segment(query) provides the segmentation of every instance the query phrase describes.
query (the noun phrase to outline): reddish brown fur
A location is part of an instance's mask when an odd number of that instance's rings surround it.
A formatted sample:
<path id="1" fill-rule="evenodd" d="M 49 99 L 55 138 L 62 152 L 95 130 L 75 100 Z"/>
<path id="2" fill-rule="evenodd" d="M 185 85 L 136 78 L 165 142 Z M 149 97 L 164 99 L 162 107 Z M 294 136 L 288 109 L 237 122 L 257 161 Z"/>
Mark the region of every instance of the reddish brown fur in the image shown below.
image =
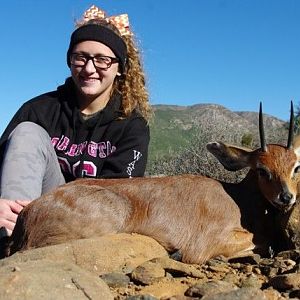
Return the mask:
<path id="1" fill-rule="evenodd" d="M 291 173 L 294 165 L 297 160 L 297 157 L 294 151 L 289 150 L 279 145 L 269 145 L 268 152 L 265 153 L 260 151 L 256 151 L 252 158 L 254 162 L 253 165 L 255 165 L 258 161 L 262 165 L 267 166 L 270 171 L 272 175 L 272 182 L 260 177 L 259 186 L 264 192 L 265 197 L 272 203 L 274 198 L 282 191 L 284 185 L 288 186 L 289 190 L 292 194 L 297 195 L 297 189 L 299 178 L 294 178 L 294 181 L 291 177 Z M 252 168 L 255 169 L 255 167 Z"/>
<path id="2" fill-rule="evenodd" d="M 35 200 L 21 212 L 7 248 L 7 254 L 12 254 L 17 251 L 65 242 L 73 239 L 84 238 L 119 232 L 138 233 L 152 237 L 170 251 L 181 250 L 184 262 L 201 263 L 214 256 L 223 255 L 228 257 L 247 253 L 256 246 L 263 246 L 266 250 L 278 235 L 274 224 L 275 220 L 270 213 L 266 215 L 265 210 L 272 211 L 270 204 L 274 195 L 281 191 L 277 186 L 279 181 L 285 181 L 293 190 L 299 180 L 290 181 L 290 176 L 295 158 L 292 151 L 280 146 L 269 145 L 267 153 L 236 148 L 219 143 L 211 143 L 208 148 L 227 167 L 235 170 L 249 165 L 252 169 L 241 183 L 237 184 L 222 183 L 202 176 L 189 175 L 149 178 L 115 179 L 83 179 L 61 186 L 56 190 Z M 256 174 L 256 164 L 267 166 L 274 175 L 274 181 L 265 181 Z"/>
<path id="3" fill-rule="evenodd" d="M 22 211 L 12 236 L 11 254 L 17 250 L 22 250 L 64 242 L 71 239 L 98 236 L 108 233 L 127 232 L 134 232 L 153 237 L 169 250 L 173 251 L 178 249 L 182 251 L 184 261 L 195 262 L 202 262 L 211 257 L 222 254 L 228 256 L 243 250 L 253 247 L 251 234 L 246 232 L 240 225 L 240 212 L 238 207 L 229 196 L 224 197 L 224 191 L 222 185 L 217 181 L 200 176 L 184 175 L 179 176 L 156 178 L 114 179 L 102 180 L 83 179 L 70 183 L 59 188 L 54 192 L 37 199 Z M 219 202 L 211 199 L 210 190 L 214 191 L 216 199 L 223 197 L 222 208 Z M 235 237 L 235 235 L 243 235 L 243 241 Z M 206 186 L 206 192 L 198 188 L 204 185 Z M 46 216 L 51 212 L 51 219 Z M 214 246 L 208 248 L 207 243 Z M 210 222 L 217 219 L 219 222 Z"/>

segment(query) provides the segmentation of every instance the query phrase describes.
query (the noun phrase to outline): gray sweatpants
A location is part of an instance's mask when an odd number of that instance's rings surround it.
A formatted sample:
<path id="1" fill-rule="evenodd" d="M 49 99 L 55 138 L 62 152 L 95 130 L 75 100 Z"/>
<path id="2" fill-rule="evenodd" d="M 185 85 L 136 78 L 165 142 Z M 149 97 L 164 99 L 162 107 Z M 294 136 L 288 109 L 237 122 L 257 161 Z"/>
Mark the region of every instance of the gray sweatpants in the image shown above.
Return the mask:
<path id="1" fill-rule="evenodd" d="M 0 186 L 1 198 L 15 200 L 32 200 L 66 182 L 61 172 L 57 157 L 48 134 L 41 126 L 31 122 L 24 122 L 19 124 L 9 136 L 4 154 L 4 158 L 0 174 Z"/>

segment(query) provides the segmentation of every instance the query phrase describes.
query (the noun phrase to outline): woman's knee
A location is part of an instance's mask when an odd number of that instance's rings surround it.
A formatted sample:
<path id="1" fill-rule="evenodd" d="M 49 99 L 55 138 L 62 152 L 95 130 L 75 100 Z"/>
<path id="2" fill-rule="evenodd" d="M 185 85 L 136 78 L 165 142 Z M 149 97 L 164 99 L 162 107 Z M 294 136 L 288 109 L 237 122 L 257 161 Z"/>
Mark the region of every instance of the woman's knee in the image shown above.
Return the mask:
<path id="1" fill-rule="evenodd" d="M 43 157 L 48 155 L 48 152 L 54 151 L 53 147 L 51 143 L 51 139 L 49 135 L 45 129 L 38 125 L 32 122 L 22 122 L 16 126 L 14 130 L 10 134 L 6 146 L 5 151 L 5 155 L 8 155 L 8 153 L 15 155 L 18 153 L 28 153 L 32 154 L 37 155 L 37 153 L 42 153 Z"/>
<path id="2" fill-rule="evenodd" d="M 32 122 L 26 121 L 17 125 L 13 131 L 10 134 L 9 138 L 16 137 L 14 136 L 21 137 L 45 137 L 49 138 L 49 136 L 47 132 L 44 128 L 37 124 Z"/>

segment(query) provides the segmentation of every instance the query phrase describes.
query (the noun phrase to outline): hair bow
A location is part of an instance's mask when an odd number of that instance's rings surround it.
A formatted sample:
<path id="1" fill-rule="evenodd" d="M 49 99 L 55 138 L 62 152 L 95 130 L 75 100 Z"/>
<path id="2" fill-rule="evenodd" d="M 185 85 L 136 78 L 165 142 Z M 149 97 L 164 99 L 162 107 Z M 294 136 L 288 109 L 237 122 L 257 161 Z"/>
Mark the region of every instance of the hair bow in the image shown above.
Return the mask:
<path id="1" fill-rule="evenodd" d="M 127 14 L 123 14 L 116 16 L 106 17 L 106 13 L 94 5 L 93 5 L 88 9 L 86 10 L 83 17 L 83 21 L 88 21 L 94 19 L 103 19 L 112 24 L 117 28 L 122 36 L 125 35 L 130 35 L 131 33 L 129 29 L 129 19 Z"/>

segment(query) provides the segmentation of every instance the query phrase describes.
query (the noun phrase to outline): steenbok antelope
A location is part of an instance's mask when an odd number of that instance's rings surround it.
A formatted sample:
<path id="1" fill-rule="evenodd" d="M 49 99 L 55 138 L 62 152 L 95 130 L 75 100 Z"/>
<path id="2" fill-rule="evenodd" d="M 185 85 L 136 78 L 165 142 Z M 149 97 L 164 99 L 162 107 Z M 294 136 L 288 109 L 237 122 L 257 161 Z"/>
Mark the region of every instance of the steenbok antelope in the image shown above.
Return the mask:
<path id="1" fill-rule="evenodd" d="M 251 168 L 244 180 L 236 184 L 222 182 L 202 176 L 194 175 L 185 175 L 161 177 L 121 179 L 81 179 L 64 185 L 32 202 L 20 213 L 12 236 L 8 238 L 5 250 L 5 255 L 11 255 L 17 251 L 61 243 L 74 239 L 93 237 L 113 233 L 137 233 L 149 236 L 155 239 L 169 251 L 181 251 L 183 262 L 202 263 L 208 259 L 220 255 L 228 257 L 249 254 L 254 250 L 262 253 L 270 247 L 276 248 L 280 233 L 276 216 L 286 214 L 295 204 L 297 197 L 297 185 L 300 179 L 298 161 L 300 150 L 299 138 L 293 143 L 293 112 L 291 108 L 290 131 L 287 146 L 272 144 L 266 144 L 263 131 L 262 111 L 260 106 L 260 126 L 261 148 L 254 151 L 217 142 L 208 144 L 207 149 L 229 170 L 235 171 L 247 167 Z"/>

